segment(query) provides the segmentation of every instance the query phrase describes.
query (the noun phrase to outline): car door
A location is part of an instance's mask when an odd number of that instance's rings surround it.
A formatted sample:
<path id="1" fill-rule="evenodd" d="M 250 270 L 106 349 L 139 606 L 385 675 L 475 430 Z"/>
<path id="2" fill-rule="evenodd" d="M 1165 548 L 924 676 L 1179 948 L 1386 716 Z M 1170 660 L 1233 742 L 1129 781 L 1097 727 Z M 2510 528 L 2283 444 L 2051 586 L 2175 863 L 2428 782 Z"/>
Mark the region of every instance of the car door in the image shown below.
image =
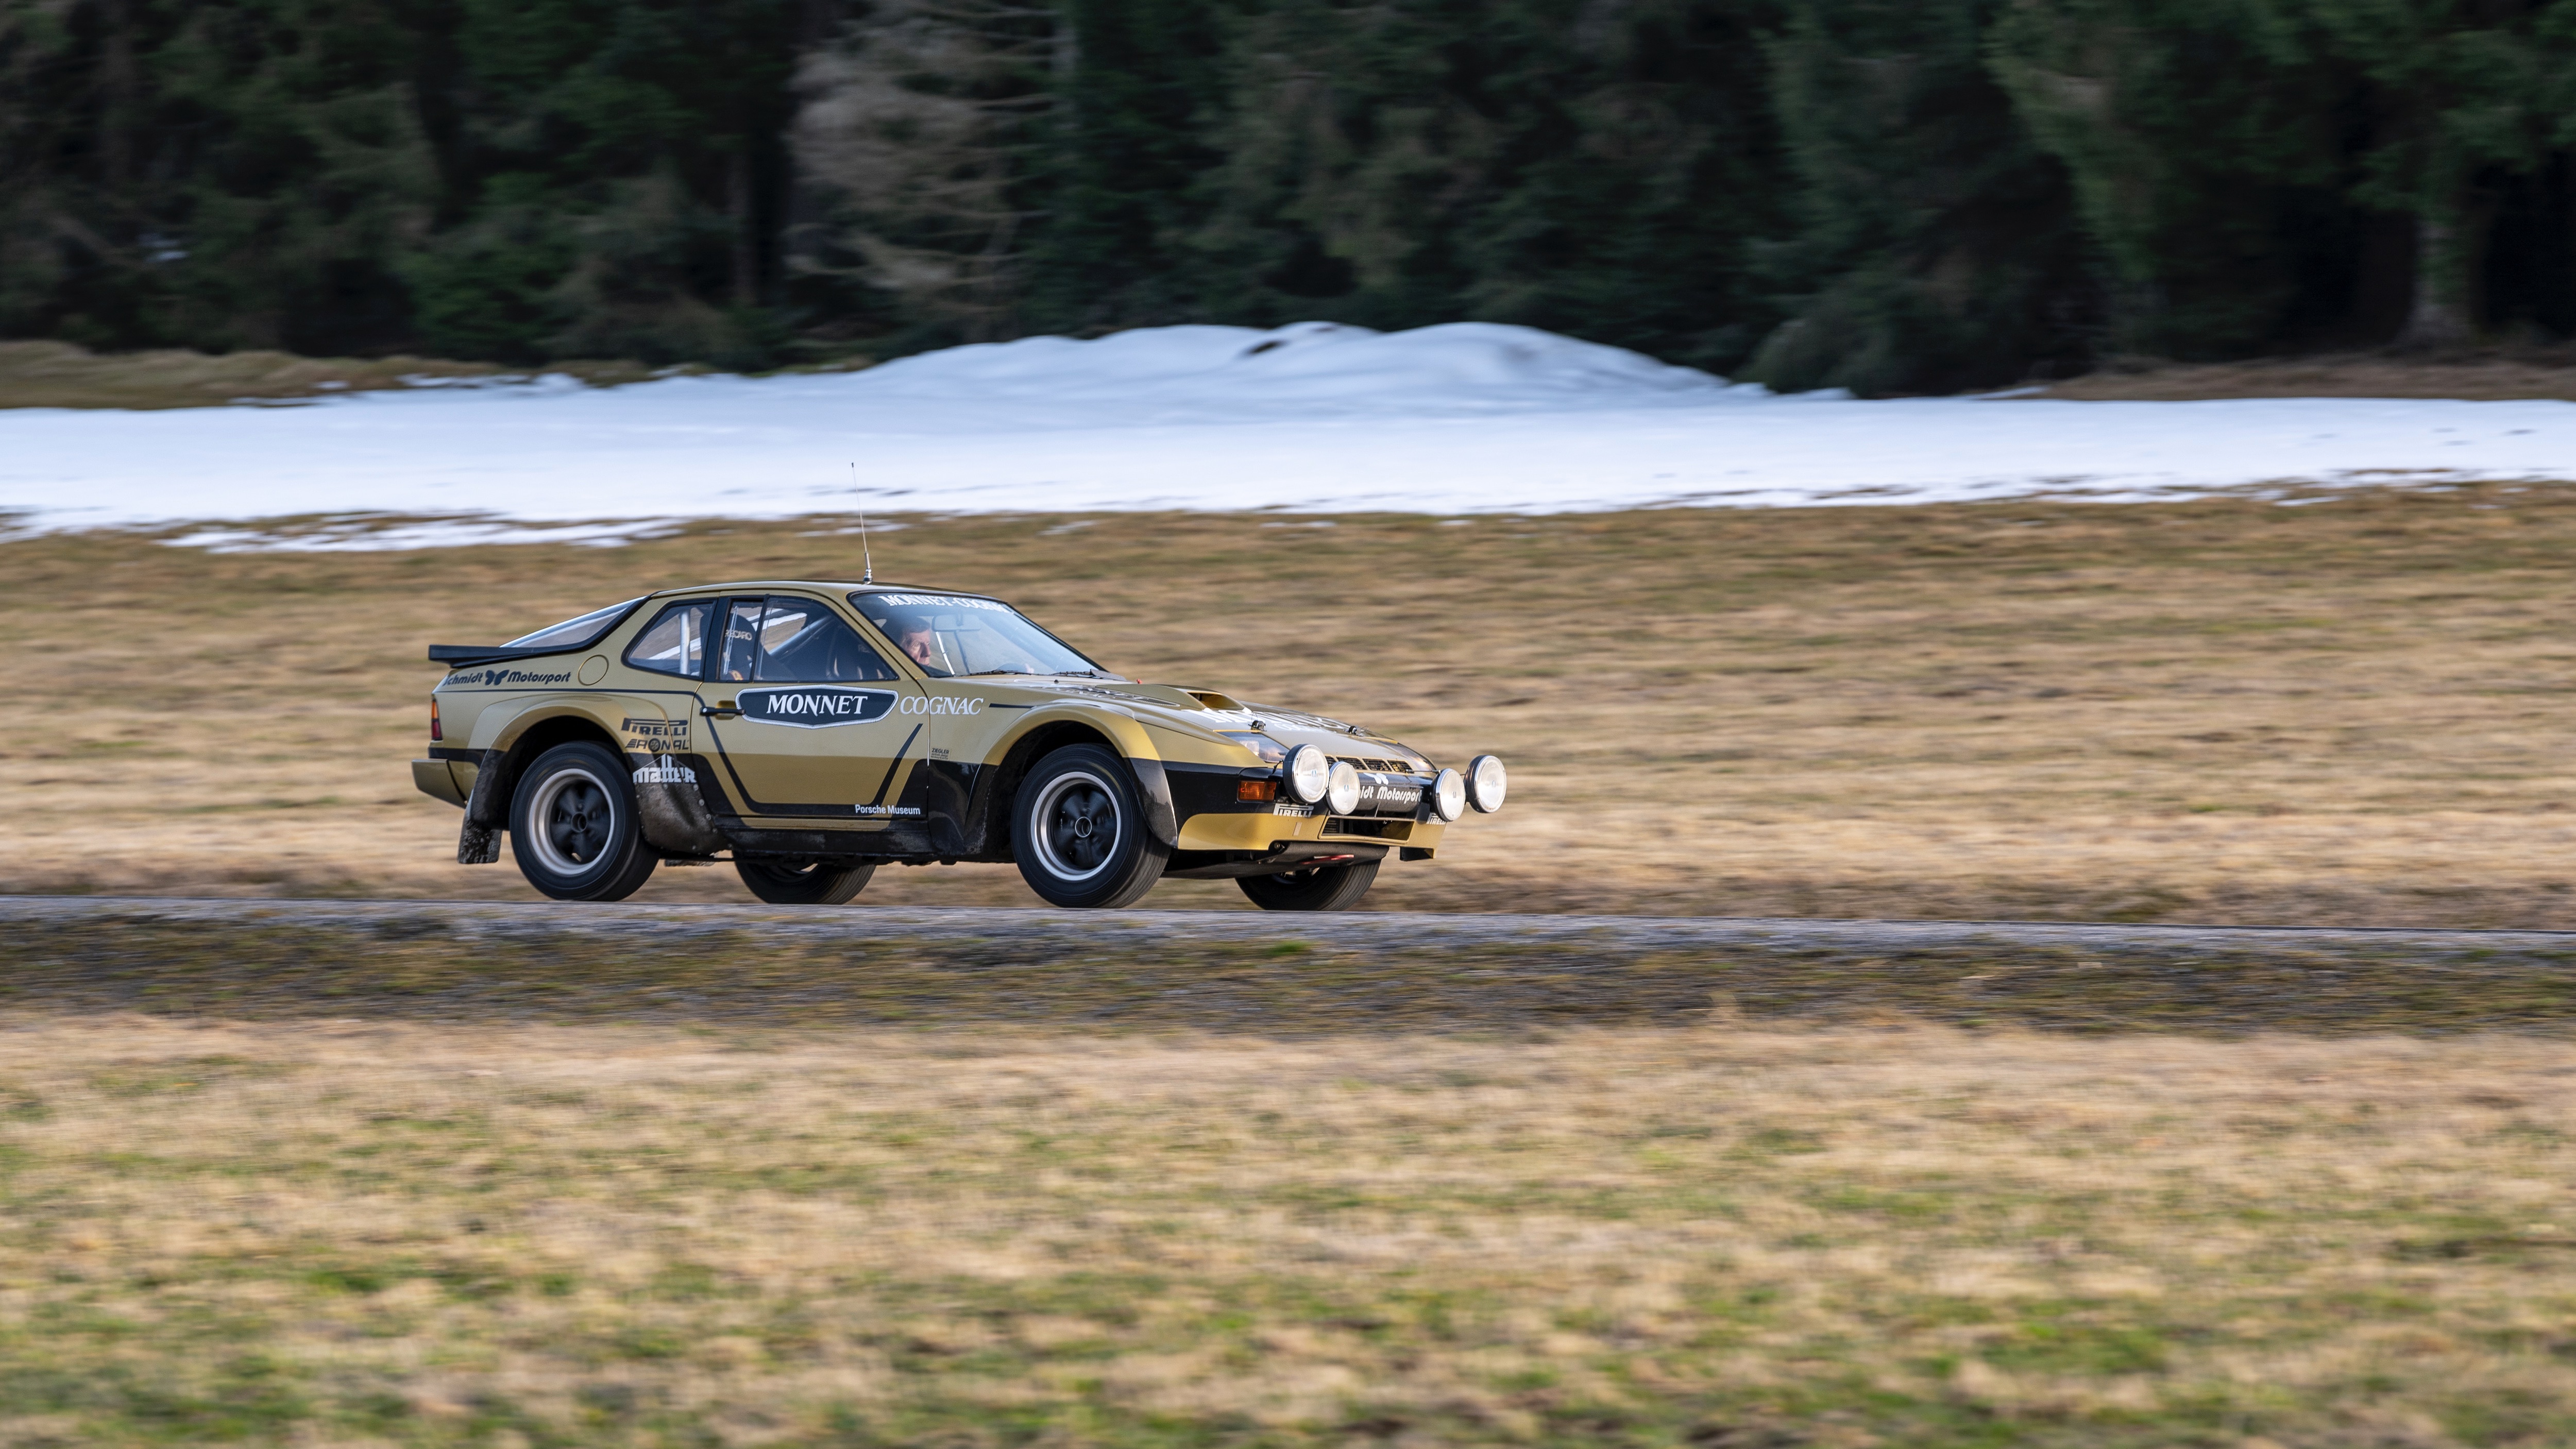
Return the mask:
<path id="1" fill-rule="evenodd" d="M 881 825 L 905 812 L 898 805 L 906 767 L 918 756 L 922 724 L 919 688 L 888 664 L 829 604 L 808 596 L 780 594 L 723 601 L 703 716 L 727 789 L 743 816 Z"/>

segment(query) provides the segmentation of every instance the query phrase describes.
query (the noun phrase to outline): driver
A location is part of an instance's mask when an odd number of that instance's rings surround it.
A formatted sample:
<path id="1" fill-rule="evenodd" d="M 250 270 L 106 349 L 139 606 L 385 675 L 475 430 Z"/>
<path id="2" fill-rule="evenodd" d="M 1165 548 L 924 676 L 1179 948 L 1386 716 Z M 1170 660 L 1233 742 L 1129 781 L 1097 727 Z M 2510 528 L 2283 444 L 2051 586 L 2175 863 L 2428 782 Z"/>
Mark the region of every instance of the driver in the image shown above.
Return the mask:
<path id="1" fill-rule="evenodd" d="M 942 661 L 943 653 L 930 622 L 924 617 L 912 615 L 896 615 L 888 620 L 887 631 L 899 650 L 924 668 L 940 673 L 947 672 Z"/>

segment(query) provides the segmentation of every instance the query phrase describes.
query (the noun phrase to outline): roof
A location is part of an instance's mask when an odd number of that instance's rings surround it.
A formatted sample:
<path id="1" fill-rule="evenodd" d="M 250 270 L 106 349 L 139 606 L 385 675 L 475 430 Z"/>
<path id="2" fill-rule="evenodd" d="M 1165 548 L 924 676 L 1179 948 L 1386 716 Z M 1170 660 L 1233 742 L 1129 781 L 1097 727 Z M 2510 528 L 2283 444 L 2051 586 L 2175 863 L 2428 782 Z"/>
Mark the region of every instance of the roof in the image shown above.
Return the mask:
<path id="1" fill-rule="evenodd" d="M 935 594 L 998 600 L 996 596 L 981 591 L 937 586 L 787 579 L 722 582 L 662 589 L 651 597 L 712 592 L 749 592 L 779 589 L 800 589 L 820 592 L 907 593 Z"/>

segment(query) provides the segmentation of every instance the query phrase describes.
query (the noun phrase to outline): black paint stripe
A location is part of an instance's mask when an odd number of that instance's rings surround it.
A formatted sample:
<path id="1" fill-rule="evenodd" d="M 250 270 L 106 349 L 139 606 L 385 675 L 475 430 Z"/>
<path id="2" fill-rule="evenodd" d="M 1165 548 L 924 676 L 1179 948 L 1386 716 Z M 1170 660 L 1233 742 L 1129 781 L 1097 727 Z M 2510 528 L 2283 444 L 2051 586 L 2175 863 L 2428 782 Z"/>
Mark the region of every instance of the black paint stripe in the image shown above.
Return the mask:
<path id="1" fill-rule="evenodd" d="M 912 744 L 921 732 L 923 726 L 916 724 L 889 765 L 888 770 L 875 795 L 868 803 L 870 807 L 880 806 Z"/>

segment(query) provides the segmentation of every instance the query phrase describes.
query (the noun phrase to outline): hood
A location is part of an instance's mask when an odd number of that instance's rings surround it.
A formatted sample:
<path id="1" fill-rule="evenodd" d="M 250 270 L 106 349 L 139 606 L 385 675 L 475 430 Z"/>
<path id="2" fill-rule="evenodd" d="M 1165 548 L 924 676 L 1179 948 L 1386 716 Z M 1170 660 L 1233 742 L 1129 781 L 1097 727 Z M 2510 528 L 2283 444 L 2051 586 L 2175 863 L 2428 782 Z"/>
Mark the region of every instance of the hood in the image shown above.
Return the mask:
<path id="1" fill-rule="evenodd" d="M 1407 769 L 1427 769 L 1430 763 L 1420 752 L 1344 721 L 1293 709 L 1243 701 L 1216 691 L 1189 689 L 1169 685 L 1069 679 L 1041 683 L 1014 679 L 1010 687 L 1121 706 L 1147 722 L 1204 734 L 1257 732 L 1287 748 L 1310 743 L 1337 757 L 1394 761 Z"/>

